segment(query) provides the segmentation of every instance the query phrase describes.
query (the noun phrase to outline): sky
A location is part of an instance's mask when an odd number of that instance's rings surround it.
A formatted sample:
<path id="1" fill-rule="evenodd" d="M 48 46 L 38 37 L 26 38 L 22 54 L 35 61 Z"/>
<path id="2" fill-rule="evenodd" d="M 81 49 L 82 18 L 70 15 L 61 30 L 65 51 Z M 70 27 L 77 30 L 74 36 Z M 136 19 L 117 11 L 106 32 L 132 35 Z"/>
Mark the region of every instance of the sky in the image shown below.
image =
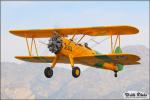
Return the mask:
<path id="1" fill-rule="evenodd" d="M 20 63 L 21 61 L 15 59 L 14 56 L 19 55 L 28 55 L 27 50 L 25 42 L 25 39 L 20 37 L 15 36 L 9 33 L 9 30 L 16 29 L 39 29 L 48 28 L 69 27 L 86 27 L 90 26 L 125 25 L 130 25 L 135 27 L 139 29 L 140 30 L 139 34 L 132 35 L 128 36 L 121 36 L 121 47 L 124 47 L 130 45 L 143 45 L 149 48 L 149 5 L 148 1 L 2 1 L 1 4 L 1 61 L 4 62 L 18 62 Z M 94 49 L 99 51 L 103 53 L 110 53 L 110 42 L 109 40 L 105 41 L 101 44 L 97 45 L 93 43 L 93 41 L 87 41 L 90 40 L 92 38 L 98 42 L 108 37 L 109 36 L 103 37 L 91 37 L 87 36 L 82 42 L 88 42 L 90 46 Z M 52 55 L 48 51 L 47 47 L 45 45 L 38 43 L 38 47 L 41 55 Z M 42 39 L 36 41 L 42 41 L 46 42 L 49 40 L 47 39 Z M 78 39 L 78 37 L 75 38 Z"/>

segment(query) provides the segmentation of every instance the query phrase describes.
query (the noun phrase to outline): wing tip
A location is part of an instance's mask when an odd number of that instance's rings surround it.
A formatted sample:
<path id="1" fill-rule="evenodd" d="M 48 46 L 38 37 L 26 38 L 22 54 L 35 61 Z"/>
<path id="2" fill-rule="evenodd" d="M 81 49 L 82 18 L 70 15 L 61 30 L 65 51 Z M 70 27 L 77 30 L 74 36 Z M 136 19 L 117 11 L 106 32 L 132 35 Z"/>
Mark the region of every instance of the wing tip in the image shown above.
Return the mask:
<path id="1" fill-rule="evenodd" d="M 140 56 L 132 54 L 136 59 L 138 61 L 141 59 Z"/>
<path id="2" fill-rule="evenodd" d="M 135 34 L 139 33 L 139 29 L 137 27 L 131 26 L 126 26 L 129 27 L 132 32 L 132 34 Z"/>
<path id="3" fill-rule="evenodd" d="M 9 33 L 14 33 L 14 30 L 9 30 Z"/>
<path id="4" fill-rule="evenodd" d="M 133 27 L 134 33 L 135 34 L 139 33 L 139 29 L 135 27 Z"/>

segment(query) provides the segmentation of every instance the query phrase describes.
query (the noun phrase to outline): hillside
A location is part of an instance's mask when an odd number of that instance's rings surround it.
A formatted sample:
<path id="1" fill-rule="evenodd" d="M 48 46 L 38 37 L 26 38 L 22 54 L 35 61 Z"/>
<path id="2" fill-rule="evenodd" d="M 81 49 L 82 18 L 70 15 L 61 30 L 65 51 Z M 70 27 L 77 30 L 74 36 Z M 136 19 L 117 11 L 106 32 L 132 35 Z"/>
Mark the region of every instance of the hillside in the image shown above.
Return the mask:
<path id="1" fill-rule="evenodd" d="M 1 78 L 1 87 L 2 99 L 31 99 L 35 98 L 37 99 L 42 98 L 42 99 L 46 98 L 53 99 L 61 99 L 59 98 L 66 99 L 99 99 L 97 98 L 104 99 L 112 98 L 115 99 L 119 99 L 123 98 L 123 93 L 127 91 L 142 91 L 148 94 L 149 94 L 149 49 L 143 46 L 128 46 L 123 48 L 123 52 L 136 54 L 140 56 L 141 60 L 140 59 L 141 65 L 126 66 L 123 71 L 119 72 L 117 78 L 114 78 L 113 74 L 115 74 L 111 71 L 88 67 L 87 69 L 83 70 L 80 77 L 76 79 L 72 78 L 71 70 L 60 67 L 61 66 L 66 66 L 65 64 L 58 64 L 56 68 L 54 70 L 54 76 L 50 79 L 46 79 L 43 73 L 43 71 L 48 64 L 40 64 L 26 63 L 18 64 L 14 63 L 6 62 L 1 63 L 1 71 L 2 69 Z M 70 66 L 68 65 L 67 65 L 68 68 Z"/>

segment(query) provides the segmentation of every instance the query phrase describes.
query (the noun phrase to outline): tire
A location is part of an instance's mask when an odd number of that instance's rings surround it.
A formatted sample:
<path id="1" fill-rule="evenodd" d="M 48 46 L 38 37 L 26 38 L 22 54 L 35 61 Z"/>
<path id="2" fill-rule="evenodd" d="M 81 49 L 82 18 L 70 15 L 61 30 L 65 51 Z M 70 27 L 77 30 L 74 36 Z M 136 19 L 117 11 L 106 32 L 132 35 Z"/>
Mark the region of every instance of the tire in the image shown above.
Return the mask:
<path id="1" fill-rule="evenodd" d="M 116 72 L 114 76 L 117 77 L 117 76 Z"/>
<path id="2" fill-rule="evenodd" d="M 72 70 L 72 75 L 75 79 L 76 78 L 80 76 L 80 68 L 78 67 L 74 67 Z"/>
<path id="3" fill-rule="evenodd" d="M 117 71 L 115 71 L 114 76 L 115 77 L 117 77 Z"/>
<path id="4" fill-rule="evenodd" d="M 51 78 L 53 75 L 53 69 L 49 67 L 46 67 L 44 71 L 45 77 L 47 78 Z"/>

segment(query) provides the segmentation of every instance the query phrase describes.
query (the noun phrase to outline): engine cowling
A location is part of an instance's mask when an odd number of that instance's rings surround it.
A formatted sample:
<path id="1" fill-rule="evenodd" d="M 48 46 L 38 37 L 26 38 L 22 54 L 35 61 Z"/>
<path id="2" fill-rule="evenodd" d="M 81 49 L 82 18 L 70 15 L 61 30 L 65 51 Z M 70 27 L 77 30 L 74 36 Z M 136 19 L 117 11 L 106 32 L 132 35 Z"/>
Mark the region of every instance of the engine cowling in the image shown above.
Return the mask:
<path id="1" fill-rule="evenodd" d="M 50 38 L 48 45 L 48 47 L 49 51 L 56 54 L 59 53 L 62 47 L 62 40 L 60 36 L 52 36 L 54 37 Z"/>

